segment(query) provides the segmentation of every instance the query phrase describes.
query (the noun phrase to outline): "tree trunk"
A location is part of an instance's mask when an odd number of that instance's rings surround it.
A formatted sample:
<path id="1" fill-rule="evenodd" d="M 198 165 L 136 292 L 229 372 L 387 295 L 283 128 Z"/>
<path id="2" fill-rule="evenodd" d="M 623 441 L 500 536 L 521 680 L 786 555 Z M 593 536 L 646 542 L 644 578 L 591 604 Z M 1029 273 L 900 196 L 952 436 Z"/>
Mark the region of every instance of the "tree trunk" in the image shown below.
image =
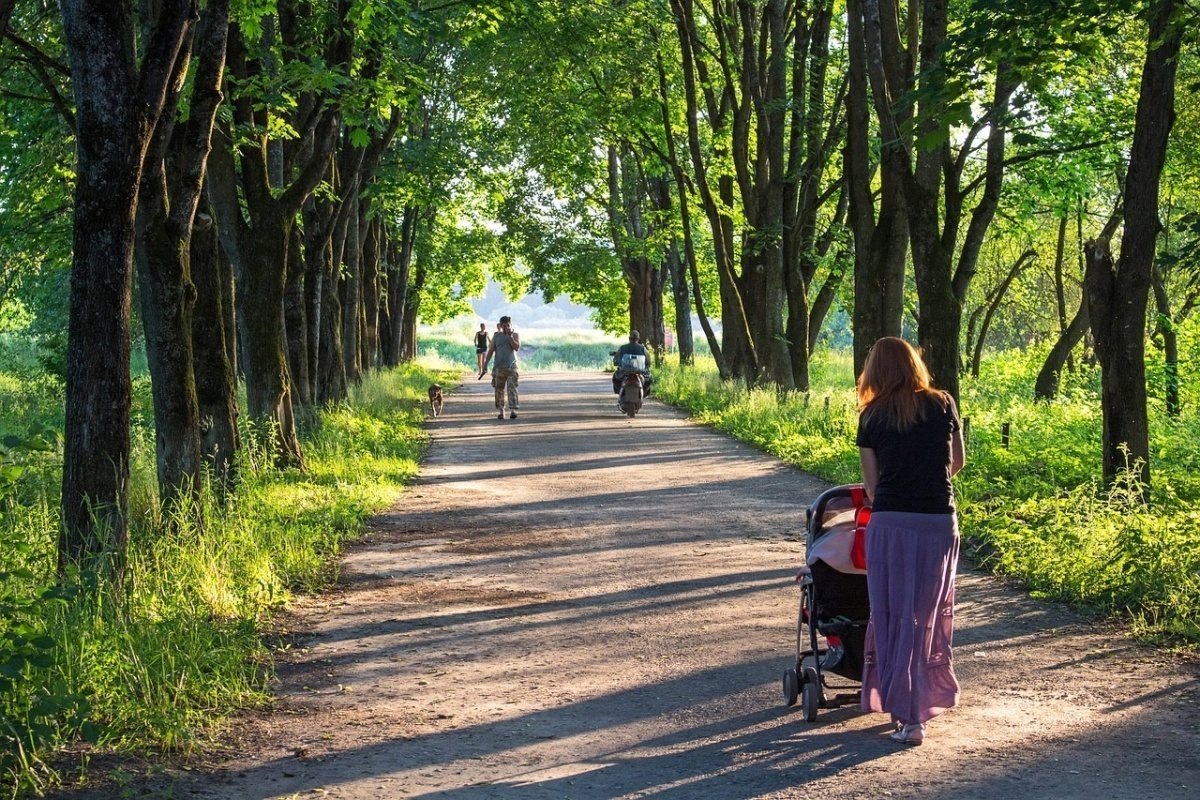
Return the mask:
<path id="1" fill-rule="evenodd" d="M 1181 413 L 1179 374 L 1179 348 L 1177 327 L 1172 314 L 1170 299 L 1162 271 L 1156 265 L 1152 273 L 1152 285 L 1157 313 L 1156 334 L 1161 337 L 1164 360 L 1164 400 L 1168 416 L 1177 420 Z"/>
<path id="2" fill-rule="evenodd" d="M 260 432 L 271 440 L 277 466 L 305 468 L 294 415 L 292 382 L 285 348 L 284 299 L 286 262 L 291 230 L 290 220 L 277 218 L 260 221 L 254 249 L 242 254 L 243 262 L 236 276 L 239 294 L 254 301 L 238 303 L 238 322 L 245 365 L 244 369 L 248 411 L 251 418 L 268 427 Z"/>
<path id="3" fill-rule="evenodd" d="M 691 366 L 694 362 L 694 345 L 691 321 L 691 310 L 686 270 L 681 259 L 677 240 L 672 240 L 667 248 L 666 257 L 667 270 L 670 277 L 674 310 L 674 333 L 680 366 Z"/>
<path id="4" fill-rule="evenodd" d="M 138 192 L 147 149 L 165 103 L 167 88 L 190 24 L 190 3 L 185 0 L 164 1 L 152 33 L 145 41 L 144 58 L 139 66 L 132 44 L 136 37 L 129 4 L 95 0 L 63 0 L 60 4 L 76 108 L 77 154 L 65 402 L 64 453 L 58 563 L 61 572 L 73 565 L 99 570 L 119 582 L 123 575 L 127 545 L 127 501 L 130 449 L 130 308 Z"/>
<path id="5" fill-rule="evenodd" d="M 200 450 L 205 465 L 211 470 L 215 486 L 222 495 L 233 485 L 235 474 L 235 455 L 240 446 L 237 424 L 238 413 L 236 376 L 229 355 L 228 341 L 234 336 L 227 326 L 225 286 L 229 282 L 212 219 L 206 209 L 200 209 L 191 240 L 191 272 L 196 295 L 192 318 L 193 368 L 200 425 Z"/>
<path id="6" fill-rule="evenodd" d="M 220 269 L 221 312 L 223 316 L 223 326 L 225 333 L 226 356 L 233 374 L 235 384 L 241 374 L 241 368 L 239 352 L 240 348 L 236 313 L 237 299 L 236 283 L 233 266 L 223 248 L 219 246 L 218 262 Z M 220 246 L 219 231 L 217 237 Z"/>
<path id="7" fill-rule="evenodd" d="M 971 366 L 971 377 L 978 377 L 981 363 L 984 345 L 991 323 L 1007 291 L 1013 282 L 1024 269 L 1028 262 L 1036 256 L 1035 250 L 1030 249 L 1022 253 L 1001 282 L 985 303 L 985 310 L 978 334 L 974 344 Z"/>
<path id="8" fill-rule="evenodd" d="M 322 403 L 339 402 L 345 399 L 348 386 L 343 338 L 345 309 L 342 298 L 340 268 L 345 256 L 351 221 L 351 203 L 357 204 L 357 183 L 354 178 L 360 162 L 355 151 L 344 149 L 339 161 L 338 173 L 340 201 L 329 206 L 336 210 L 330 229 L 330 244 L 322 254 L 327 259 L 323 283 L 317 398 Z"/>
<path id="9" fill-rule="evenodd" d="M 363 291 L 364 333 L 362 345 L 362 363 L 364 370 L 373 370 L 379 366 L 379 351 L 380 269 L 382 242 L 381 221 L 378 217 L 369 219 L 365 232 L 362 261 L 363 271 Z"/>
<path id="10" fill-rule="evenodd" d="M 908 247 L 908 232 L 903 193 L 904 164 L 890 148 L 883 148 L 880 155 L 880 201 L 877 219 L 871 191 L 873 172 L 870 162 L 872 143 L 870 134 L 868 82 L 862 0 L 847 0 L 849 60 L 847 106 L 847 134 L 844 163 L 849 202 L 849 219 L 854 241 L 854 305 L 852 315 L 854 366 L 856 377 L 861 371 L 871 346 L 882 336 L 900 336 L 902 332 L 904 278 Z"/>
<path id="11" fill-rule="evenodd" d="M 417 336 L 416 325 L 420 302 L 419 294 L 410 294 L 406 301 L 406 307 L 402 322 L 403 327 L 401 345 L 401 363 L 407 363 L 414 361 L 417 356 Z"/>
<path id="12" fill-rule="evenodd" d="M 345 246 L 350 214 L 346 213 L 339 216 L 329 245 L 324 254 L 328 259 L 323 280 L 325 288 L 322 295 L 320 349 L 319 356 L 318 401 L 323 404 L 339 402 L 345 399 L 347 391 L 347 380 L 343 348 L 343 308 L 340 296 L 338 272 Z"/>
<path id="13" fill-rule="evenodd" d="M 670 280 L 674 310 L 673 328 L 681 365 L 689 365 L 694 361 L 688 285 L 676 238 L 672 236 L 663 249 L 663 267 L 659 271 L 660 290 L 658 307 L 661 313 L 662 286 L 666 280 Z M 673 212 L 672 194 L 669 180 L 665 177 L 649 178 L 649 194 L 655 208 L 663 219 L 670 219 Z"/>
<path id="14" fill-rule="evenodd" d="M 680 220 L 684 245 L 684 259 L 690 280 L 697 316 L 722 380 L 729 380 L 731 375 L 704 307 L 697 268 L 687 184 L 684 172 L 678 158 L 671 116 L 665 69 L 660 48 L 656 53 L 656 63 L 659 79 L 659 104 L 670 165 L 679 197 Z"/>
<path id="15" fill-rule="evenodd" d="M 303 406 L 311 406 L 314 401 L 308 369 L 310 360 L 308 350 L 310 328 L 307 318 L 307 305 L 306 268 L 302 233 L 293 225 L 289 239 L 284 296 L 284 319 L 289 369 L 297 402 Z"/>
<path id="16" fill-rule="evenodd" d="M 359 202 L 351 199 L 352 204 L 343 251 L 342 274 L 339 289 L 342 313 L 342 347 L 347 383 L 360 384 L 362 376 L 359 347 L 359 317 L 361 302 L 361 248 L 359 218 Z"/>
<path id="17" fill-rule="evenodd" d="M 649 232 L 642 215 L 642 202 L 651 189 L 642 178 L 632 149 L 627 145 L 609 145 L 607 158 L 608 180 L 608 198 L 607 211 L 614 252 L 621 264 L 623 277 L 629 293 L 628 310 L 629 328 L 640 332 L 643 341 L 660 359 L 663 345 L 661 275 L 659 268 L 647 257 Z"/>
<path id="18" fill-rule="evenodd" d="M 336 403 L 345 399 L 347 395 L 347 380 L 342 341 L 342 317 L 343 311 L 338 292 L 334 291 L 336 280 L 332 271 L 325 276 L 325 283 L 329 290 L 323 292 L 322 303 L 318 385 L 317 394 L 318 402 L 322 404 Z"/>
<path id="19" fill-rule="evenodd" d="M 1158 216 L 1159 184 L 1170 132 L 1174 122 L 1175 83 L 1183 25 L 1173 19 L 1179 0 L 1158 0 L 1151 9 L 1146 59 L 1142 75 L 1124 199 L 1122 252 L 1114 270 L 1107 246 L 1088 254 L 1086 280 L 1089 311 L 1102 371 L 1102 402 L 1104 422 L 1103 469 L 1105 478 L 1111 480 L 1128 465 L 1141 481 L 1143 496 L 1148 497 L 1150 484 L 1149 439 L 1145 376 L 1145 336 L 1147 305 L 1157 236 L 1161 228 Z"/>
<path id="20" fill-rule="evenodd" d="M 190 238 L 201 196 L 214 119 L 222 96 L 220 91 L 228 26 L 229 1 L 209 3 L 193 44 L 197 52 L 196 67 L 191 76 L 192 91 L 187 122 L 175 125 L 184 74 L 177 74 L 166 97 L 162 116 L 149 148 L 139 194 L 137 268 L 148 364 L 151 376 L 156 438 L 156 467 L 163 517 L 173 522 L 185 510 L 194 521 L 200 523 L 201 477 L 200 421 L 193 364 L 192 319 L 196 290 L 192 282 Z M 186 70 L 187 59 L 177 61 L 176 73 Z"/>
<path id="21" fill-rule="evenodd" d="M 421 300 L 421 294 L 427 275 L 423 261 L 418 260 L 417 265 L 405 294 L 405 306 L 402 320 L 403 330 L 400 350 L 402 362 L 407 363 L 415 360 L 418 354 L 417 331 L 417 324 Z M 420 225 L 420 218 L 413 224 Z"/>
<path id="22" fill-rule="evenodd" d="M 692 10 L 691 0 L 671 0 L 681 52 L 686 105 L 687 139 L 695 180 L 712 235 L 714 260 L 717 268 L 722 306 L 722 342 L 719 351 L 729 376 L 737 375 L 751 382 L 757 381 L 765 355 L 758 352 L 750 327 L 750 315 L 743 302 L 743 288 L 734 272 L 734 232 L 729 210 L 734 204 L 734 181 L 729 175 L 718 176 L 715 195 L 709 180 L 704 146 L 700 138 L 698 121 L 701 117 L 699 102 L 700 85 L 707 71 L 693 45 L 700 40 Z M 726 111 L 710 94 L 711 88 L 705 84 L 702 89 L 706 94 L 709 123 L 717 131 L 725 125 Z M 719 160 L 730 155 L 723 145 L 717 145 L 713 157 Z"/>
<path id="23" fill-rule="evenodd" d="M 796 235 L 784 227 L 785 136 L 788 100 L 787 83 L 787 15 L 784 0 L 767 0 L 762 8 L 761 30 L 753 20 L 756 12 L 751 3 L 738 3 L 742 14 L 741 46 L 743 51 L 742 114 L 736 117 L 731 136 L 735 173 L 743 161 L 747 171 L 753 170 L 753 179 L 739 175 L 747 223 L 742 249 L 742 288 L 751 339 L 761 360 L 751 382 L 770 382 L 785 390 L 797 388 L 785 316 L 789 303 L 783 238 Z M 795 356 L 807 371 L 807 300 L 790 304 L 797 315 L 803 314 L 803 335 L 796 343 Z M 746 119 L 753 110 L 753 133 L 748 123 L 738 124 L 737 119 Z M 765 71 L 760 71 L 760 59 L 765 56 Z M 750 156 L 752 138 L 755 142 L 753 161 Z M 807 373 L 799 378 L 807 382 Z"/>
<path id="24" fill-rule="evenodd" d="M 388 300 L 391 343 L 389 347 L 393 360 L 387 365 L 396 366 L 404 360 L 403 342 L 411 263 L 415 240 L 417 209 L 412 206 L 406 206 L 402 214 L 400 240 L 396 248 L 396 257 L 390 267 L 388 286 Z"/>
<path id="25" fill-rule="evenodd" d="M 310 402 L 315 403 L 319 397 L 320 352 L 322 333 L 322 308 L 326 274 L 331 260 L 332 217 L 335 213 L 332 203 L 316 197 L 310 197 L 302 208 L 304 264 L 304 292 L 306 335 L 307 374 L 309 382 L 307 393 Z"/>
<path id="26" fill-rule="evenodd" d="M 809 391 L 809 348 L 811 316 L 808 301 L 808 286 L 797 269 L 788 269 L 786 290 L 787 312 L 785 331 L 789 361 L 789 370 L 793 378 L 792 388 L 804 392 Z"/>
<path id="27" fill-rule="evenodd" d="M 192 322 L 195 292 L 190 273 L 190 230 L 182 237 L 171 236 L 163 219 L 151 225 L 141 235 L 136 255 L 142 316 L 154 411 L 157 479 L 164 516 L 170 518 L 177 509 L 188 507 L 193 516 L 198 510 L 201 496 L 200 473 L 200 422 L 193 363 Z"/>

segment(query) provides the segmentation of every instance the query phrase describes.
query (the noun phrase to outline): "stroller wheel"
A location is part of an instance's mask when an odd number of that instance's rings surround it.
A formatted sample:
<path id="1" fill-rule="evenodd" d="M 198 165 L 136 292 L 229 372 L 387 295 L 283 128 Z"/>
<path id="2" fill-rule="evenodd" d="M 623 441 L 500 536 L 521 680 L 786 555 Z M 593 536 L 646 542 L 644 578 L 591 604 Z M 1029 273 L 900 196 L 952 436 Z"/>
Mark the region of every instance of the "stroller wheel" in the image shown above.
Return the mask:
<path id="1" fill-rule="evenodd" d="M 802 687 L 802 709 L 804 720 L 811 723 L 816 720 L 818 709 L 821 704 L 823 691 L 819 677 L 815 669 L 810 667 L 804 669 L 804 681 Z"/>
<path id="2" fill-rule="evenodd" d="M 783 672 L 782 682 L 785 705 L 790 707 L 796 704 L 799 696 L 799 678 L 797 672 L 794 668 L 789 668 Z"/>

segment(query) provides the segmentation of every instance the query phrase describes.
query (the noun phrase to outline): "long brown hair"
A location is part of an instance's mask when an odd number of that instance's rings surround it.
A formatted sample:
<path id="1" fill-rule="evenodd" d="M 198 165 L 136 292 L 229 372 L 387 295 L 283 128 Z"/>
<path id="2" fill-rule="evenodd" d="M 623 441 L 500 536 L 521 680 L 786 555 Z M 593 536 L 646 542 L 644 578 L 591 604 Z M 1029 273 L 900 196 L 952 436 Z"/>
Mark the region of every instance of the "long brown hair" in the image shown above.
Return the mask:
<path id="1" fill-rule="evenodd" d="M 909 430 L 924 417 L 927 406 L 922 400 L 927 396 L 938 400 L 944 408 L 947 401 L 944 393 L 933 387 L 929 371 L 917 350 L 904 340 L 897 337 L 883 337 L 875 342 L 868 355 L 857 384 L 857 392 L 860 412 L 865 418 L 881 415 L 888 425 L 902 432 Z"/>

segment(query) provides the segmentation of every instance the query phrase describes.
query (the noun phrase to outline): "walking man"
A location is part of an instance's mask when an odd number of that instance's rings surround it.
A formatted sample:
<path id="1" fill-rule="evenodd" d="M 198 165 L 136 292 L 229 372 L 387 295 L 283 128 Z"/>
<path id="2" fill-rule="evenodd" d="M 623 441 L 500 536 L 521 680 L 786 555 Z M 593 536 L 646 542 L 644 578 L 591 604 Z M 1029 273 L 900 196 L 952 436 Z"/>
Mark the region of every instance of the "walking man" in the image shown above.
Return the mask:
<path id="1" fill-rule="evenodd" d="M 492 381 L 495 397 L 495 405 L 498 412 L 497 419 L 504 419 L 506 402 L 510 419 L 516 419 L 519 404 L 518 389 L 518 367 L 516 351 L 520 349 L 520 336 L 512 329 L 511 318 L 507 316 L 501 316 L 497 331 L 494 335 L 484 358 L 483 371 L 495 355 L 495 360 L 492 372 Z"/>

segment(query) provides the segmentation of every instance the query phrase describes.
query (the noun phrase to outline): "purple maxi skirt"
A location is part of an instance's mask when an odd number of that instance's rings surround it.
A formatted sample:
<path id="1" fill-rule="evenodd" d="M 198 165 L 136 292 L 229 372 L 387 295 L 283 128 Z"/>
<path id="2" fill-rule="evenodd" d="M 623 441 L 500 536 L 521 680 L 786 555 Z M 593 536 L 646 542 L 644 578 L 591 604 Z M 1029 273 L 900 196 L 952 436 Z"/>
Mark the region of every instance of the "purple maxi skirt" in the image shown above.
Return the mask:
<path id="1" fill-rule="evenodd" d="M 866 632 L 862 697 L 863 710 L 890 713 L 894 719 L 906 723 L 923 723 L 957 704 L 960 687 L 953 670 L 951 649 L 954 617 L 955 579 L 960 545 L 956 515 L 885 512 L 872 515 L 866 533 L 867 578 L 870 604 L 870 622 Z"/>

